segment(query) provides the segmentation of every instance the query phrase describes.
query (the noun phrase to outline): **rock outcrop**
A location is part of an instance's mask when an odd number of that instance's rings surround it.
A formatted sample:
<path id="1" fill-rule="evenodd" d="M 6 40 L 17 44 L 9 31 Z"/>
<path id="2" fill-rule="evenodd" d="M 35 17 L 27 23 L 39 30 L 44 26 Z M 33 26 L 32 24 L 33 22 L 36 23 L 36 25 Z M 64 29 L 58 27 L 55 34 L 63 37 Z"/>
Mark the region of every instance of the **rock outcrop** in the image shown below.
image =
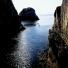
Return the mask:
<path id="1" fill-rule="evenodd" d="M 56 58 L 55 62 L 56 61 L 57 61 L 59 65 L 59 68 L 67 68 L 68 66 L 68 62 L 67 64 L 68 60 L 68 57 L 67 59 L 68 55 L 68 0 L 63 0 L 63 1 L 62 5 L 56 8 L 54 15 L 55 21 L 54 22 L 53 29 L 49 31 L 49 47 L 50 45 L 49 49 L 51 47 L 53 54 Z M 52 65 L 55 63 L 51 63 Z M 51 54 L 51 53 L 52 52 L 48 53 Z M 49 58 L 50 58 L 50 57 L 49 56 Z M 50 60 L 50 62 L 51 62 L 51 61 Z"/>
<path id="2" fill-rule="evenodd" d="M 63 0 L 62 6 L 61 9 L 62 13 L 61 11 L 61 18 L 62 28 L 62 32 L 68 35 L 68 0 Z"/>
<path id="3" fill-rule="evenodd" d="M 48 59 L 44 62 L 46 62 L 46 67 L 43 67 L 45 63 L 43 64 L 42 68 L 68 68 L 68 62 L 67 64 L 68 60 L 68 0 L 63 0 L 63 1 L 62 5 L 57 7 L 54 14 L 54 24 L 52 29 L 50 30 L 49 31 L 49 48 L 47 54 L 46 56 L 45 54 L 45 58 Z"/>
<path id="4" fill-rule="evenodd" d="M 1 8 L 0 13 L 0 26 L 2 27 L 0 27 L 3 31 L 3 29 L 9 32 L 10 30 L 10 32 L 12 31 L 16 32 L 14 31 L 19 31 L 21 27 L 24 29 L 24 27 L 22 27 L 20 22 L 18 14 L 12 2 L 12 0 L 0 0 L 0 10 Z"/>
<path id="5" fill-rule="evenodd" d="M 61 30 L 61 6 L 58 6 L 55 11 L 54 16 L 54 23 L 53 30 L 57 32 L 60 32 Z"/>
<path id="6" fill-rule="evenodd" d="M 56 12 L 55 10 L 54 19 L 55 17 L 54 21 L 55 19 L 54 23 L 53 30 L 60 33 L 61 37 L 63 38 L 67 45 L 68 43 L 68 36 L 67 38 L 68 34 L 68 0 L 63 0 L 62 6 L 57 7 Z"/>
<path id="7" fill-rule="evenodd" d="M 29 7 L 28 8 L 24 8 L 20 13 L 19 15 L 22 22 L 23 21 L 34 21 L 39 20 L 38 16 L 36 14 L 34 9 Z"/>

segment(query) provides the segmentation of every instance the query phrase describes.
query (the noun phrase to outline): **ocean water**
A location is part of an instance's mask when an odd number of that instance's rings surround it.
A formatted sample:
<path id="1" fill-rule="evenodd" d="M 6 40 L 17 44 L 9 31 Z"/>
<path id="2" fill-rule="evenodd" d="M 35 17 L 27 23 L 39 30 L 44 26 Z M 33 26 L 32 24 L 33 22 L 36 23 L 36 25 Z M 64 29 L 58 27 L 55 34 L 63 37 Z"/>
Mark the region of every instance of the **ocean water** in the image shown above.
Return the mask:
<path id="1" fill-rule="evenodd" d="M 35 22 L 35 25 L 29 25 L 28 21 L 26 24 L 28 25 L 24 25 L 24 22 L 22 22 L 22 23 L 26 29 L 25 30 L 20 32 L 15 38 L 12 39 L 17 41 L 16 44 L 13 45 L 15 46 L 13 51 L 8 55 L 10 55 L 10 59 L 11 63 L 9 63 L 10 67 L 12 66 L 16 68 L 38 68 L 36 67 L 37 63 L 38 59 L 37 59 L 40 53 L 44 51 L 42 50 L 46 50 L 48 47 L 48 37 L 49 29 L 51 29 L 53 25 L 53 20 L 54 22 L 53 18 L 53 15 L 39 15 L 40 20 Z"/>

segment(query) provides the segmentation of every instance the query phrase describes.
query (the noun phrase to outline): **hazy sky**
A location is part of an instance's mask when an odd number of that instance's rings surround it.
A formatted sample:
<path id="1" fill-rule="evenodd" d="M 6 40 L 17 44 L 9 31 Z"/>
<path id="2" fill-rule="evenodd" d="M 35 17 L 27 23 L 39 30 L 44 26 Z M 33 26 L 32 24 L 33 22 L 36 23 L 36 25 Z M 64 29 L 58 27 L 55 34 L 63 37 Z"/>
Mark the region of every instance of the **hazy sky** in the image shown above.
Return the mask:
<path id="1" fill-rule="evenodd" d="M 18 13 L 24 8 L 31 7 L 35 9 L 37 14 L 52 14 L 57 6 L 61 5 L 62 1 L 63 0 L 13 0 L 13 2 L 18 12 Z"/>

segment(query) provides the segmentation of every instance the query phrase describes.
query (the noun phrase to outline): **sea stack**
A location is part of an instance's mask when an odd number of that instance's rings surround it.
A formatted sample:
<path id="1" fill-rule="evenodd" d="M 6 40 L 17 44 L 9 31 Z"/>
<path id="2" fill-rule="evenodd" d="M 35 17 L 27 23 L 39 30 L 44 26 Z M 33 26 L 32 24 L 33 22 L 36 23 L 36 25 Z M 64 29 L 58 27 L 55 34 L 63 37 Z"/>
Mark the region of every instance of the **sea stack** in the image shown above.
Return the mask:
<path id="1" fill-rule="evenodd" d="M 19 17 L 20 15 L 20 20 L 23 21 L 35 21 L 39 20 L 38 16 L 36 14 L 34 9 L 30 7 L 26 8 L 25 8 L 20 12 Z"/>

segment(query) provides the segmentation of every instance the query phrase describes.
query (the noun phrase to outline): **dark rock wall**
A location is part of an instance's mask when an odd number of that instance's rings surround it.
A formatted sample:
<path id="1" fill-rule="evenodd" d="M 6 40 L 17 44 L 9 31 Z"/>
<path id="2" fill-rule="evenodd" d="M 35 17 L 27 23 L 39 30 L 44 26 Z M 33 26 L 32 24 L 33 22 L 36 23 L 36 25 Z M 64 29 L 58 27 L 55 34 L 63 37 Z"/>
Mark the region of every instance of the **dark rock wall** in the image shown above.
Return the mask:
<path id="1" fill-rule="evenodd" d="M 58 6 L 55 11 L 54 14 L 54 21 L 53 30 L 57 32 L 60 32 L 61 30 L 61 23 L 62 25 L 61 20 L 61 6 Z"/>
<path id="2" fill-rule="evenodd" d="M 68 67 L 68 62 L 67 64 L 68 58 L 68 47 L 65 43 L 61 36 L 60 37 L 59 33 L 57 33 L 53 31 L 51 33 L 50 31 L 49 38 L 49 47 L 51 47 L 54 55 L 56 58 L 57 63 L 58 62 L 60 68 L 64 68 Z"/>
<path id="3" fill-rule="evenodd" d="M 12 31 L 18 31 L 20 29 L 21 23 L 17 12 L 12 2 L 12 0 L 0 0 L 0 26 L 3 28 L 0 28 L 5 30 L 6 28 L 6 31 L 10 32 L 9 31 L 11 32 Z"/>
<path id="4" fill-rule="evenodd" d="M 17 42 L 18 41 L 16 41 L 13 39 L 12 38 L 16 37 L 18 32 L 19 32 L 21 27 L 22 28 L 24 29 L 24 27 L 22 26 L 20 21 L 19 18 L 18 14 L 12 2 L 12 0 L 0 0 L 0 68 L 17 68 L 11 65 L 8 65 L 11 63 L 10 58 L 9 56 L 9 60 L 7 59 L 8 57 L 7 58 L 8 54 L 9 54 L 13 51 Z M 11 58 L 11 60 L 12 60 L 12 59 Z"/>
<path id="5" fill-rule="evenodd" d="M 24 8 L 20 13 L 20 15 L 19 13 L 21 21 L 34 21 L 39 20 L 38 16 L 36 14 L 34 9 L 29 7 L 28 8 Z"/>

